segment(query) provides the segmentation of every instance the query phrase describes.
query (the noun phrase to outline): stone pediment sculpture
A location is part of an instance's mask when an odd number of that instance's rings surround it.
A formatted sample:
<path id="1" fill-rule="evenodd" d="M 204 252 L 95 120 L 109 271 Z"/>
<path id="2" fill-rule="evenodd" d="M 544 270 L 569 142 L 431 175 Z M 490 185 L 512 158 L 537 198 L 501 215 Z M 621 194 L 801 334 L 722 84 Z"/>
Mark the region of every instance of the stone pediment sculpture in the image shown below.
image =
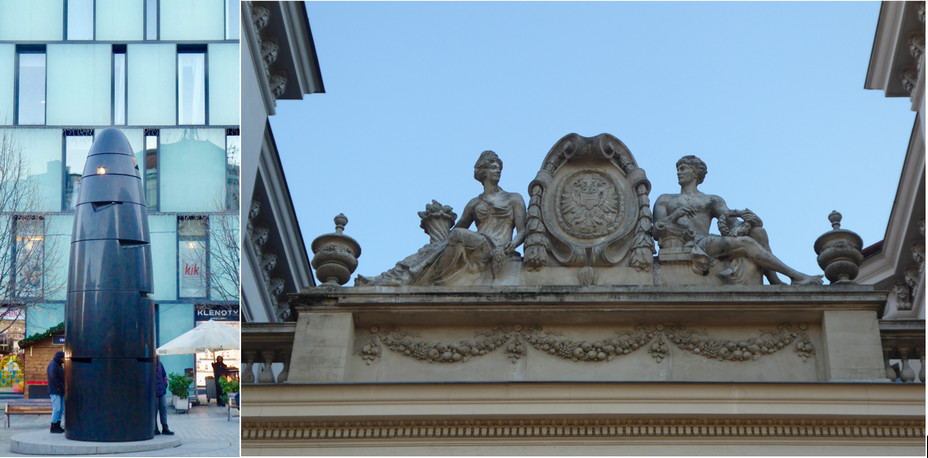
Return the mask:
<path id="1" fill-rule="evenodd" d="M 474 167 L 474 178 L 483 184 L 484 192 L 471 200 L 465 207 L 460 219 L 451 229 L 447 229 L 454 220 L 454 214 L 449 207 L 442 206 L 433 200 L 433 206 L 427 206 L 424 213 L 420 212 L 421 225 L 430 237 L 430 243 L 411 256 L 398 263 L 395 268 L 377 277 L 371 278 L 360 276 L 356 282 L 357 286 L 440 285 L 451 284 L 464 277 L 466 282 L 483 282 L 501 278 L 504 268 L 518 262 L 522 258 L 513 250 L 521 244 L 525 236 L 525 205 L 521 195 L 504 191 L 499 185 L 503 163 L 493 151 L 483 151 Z M 476 231 L 468 230 L 472 223 L 476 224 Z"/>
<path id="2" fill-rule="evenodd" d="M 537 271 L 547 266 L 579 267 L 578 282 L 586 285 L 597 283 L 595 267 L 628 266 L 640 272 L 650 272 L 653 263 L 654 245 L 649 234 L 651 227 L 651 214 L 648 194 L 651 186 L 643 169 L 639 168 L 627 147 L 613 135 L 605 134 L 590 138 L 569 134 L 557 142 L 544 159 L 541 169 L 529 186 L 530 197 L 525 248 L 525 263 L 528 270 Z M 612 276 L 611 284 L 638 283 L 624 280 Z M 617 275 L 622 278 L 635 275 Z"/>
<path id="3" fill-rule="evenodd" d="M 681 187 L 680 194 L 664 194 L 658 197 L 654 207 L 654 236 L 658 241 L 661 251 L 658 258 L 662 262 L 682 261 L 691 263 L 692 271 L 705 276 L 712 272 L 725 283 L 761 284 L 760 274 L 766 276 L 770 284 L 783 284 L 775 273 L 781 273 L 789 277 L 794 284 L 822 284 L 822 276 L 810 276 L 792 269 L 772 254 L 762 220 L 750 210 L 731 210 L 720 196 L 703 194 L 696 187 L 703 182 L 707 172 L 707 165 L 695 155 L 682 157 L 676 164 L 678 181 Z M 712 219 L 716 219 L 720 234 L 709 234 Z"/>
<path id="4" fill-rule="evenodd" d="M 772 254 L 762 220 L 750 209 L 732 210 L 720 196 L 704 194 L 697 189 L 708 169 L 696 156 L 685 156 L 676 165 L 681 191 L 676 194 L 662 194 L 651 209 L 649 180 L 624 143 L 608 133 L 589 138 L 572 133 L 559 140 L 547 153 L 535 178 L 528 185 L 528 207 L 520 194 L 508 192 L 499 187 L 503 161 L 492 151 L 483 151 L 474 167 L 474 178 L 483 185 L 483 192 L 469 201 L 458 218 L 453 209 L 434 200 L 418 215 L 430 242 L 391 269 L 375 277 L 359 275 L 354 286 L 399 287 L 411 286 L 670 285 L 761 285 L 765 276 L 772 285 L 784 284 L 776 274 L 787 275 L 793 284 L 822 284 L 822 276 L 807 275 L 792 269 Z M 354 265 L 340 261 L 338 284 L 344 284 Z M 709 233 L 714 219 L 719 233 Z M 332 274 L 322 281 L 334 285 Z M 524 257 L 515 250 L 522 245 Z"/>

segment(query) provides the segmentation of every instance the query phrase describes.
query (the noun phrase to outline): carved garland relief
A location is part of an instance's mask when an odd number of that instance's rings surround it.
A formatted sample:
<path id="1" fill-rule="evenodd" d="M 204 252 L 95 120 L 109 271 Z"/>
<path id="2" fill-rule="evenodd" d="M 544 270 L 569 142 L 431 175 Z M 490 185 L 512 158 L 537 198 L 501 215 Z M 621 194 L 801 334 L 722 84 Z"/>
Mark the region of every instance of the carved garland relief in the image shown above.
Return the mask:
<path id="1" fill-rule="evenodd" d="M 670 344 L 683 351 L 710 359 L 722 361 L 753 361 L 791 347 L 798 357 L 805 362 L 814 357 L 816 350 L 807 334 L 808 325 L 782 324 L 775 329 L 761 329 L 756 336 L 737 340 L 711 338 L 706 331 L 687 330 L 684 326 L 658 324 L 653 326 L 639 325 L 632 330 L 617 330 L 614 337 L 596 341 L 576 340 L 564 337 L 562 333 L 555 331 L 545 331 L 541 326 L 501 325 L 493 329 L 475 331 L 474 338 L 453 343 L 423 341 L 417 334 L 395 328 L 383 330 L 377 327 L 370 328 L 371 340 L 361 348 L 359 356 L 369 365 L 379 359 L 384 348 L 403 356 L 431 363 L 462 363 L 501 348 L 513 364 L 526 355 L 526 344 L 548 355 L 578 362 L 606 362 L 646 347 L 649 354 L 658 362 L 669 356 Z"/>

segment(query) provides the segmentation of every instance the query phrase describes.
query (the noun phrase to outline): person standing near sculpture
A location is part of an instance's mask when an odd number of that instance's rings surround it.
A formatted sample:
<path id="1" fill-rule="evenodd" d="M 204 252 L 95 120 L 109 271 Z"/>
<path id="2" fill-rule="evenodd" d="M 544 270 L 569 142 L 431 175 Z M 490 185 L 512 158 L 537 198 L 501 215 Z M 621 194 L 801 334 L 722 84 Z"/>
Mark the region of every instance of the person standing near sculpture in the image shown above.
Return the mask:
<path id="1" fill-rule="evenodd" d="M 156 420 L 156 426 L 154 432 L 155 435 L 161 434 L 168 435 L 175 435 L 168 427 L 167 416 L 167 408 L 165 398 L 168 384 L 167 379 L 166 372 L 162 363 L 157 359 L 155 375 L 155 390 L 157 410 L 162 427 L 160 432 L 158 429 Z"/>
<path id="2" fill-rule="evenodd" d="M 730 210 L 720 196 L 703 194 L 696 187 L 703 182 L 707 172 L 706 164 L 696 156 L 689 155 L 682 158 L 676 163 L 678 182 L 682 188 L 680 194 L 664 194 L 659 196 L 654 206 L 655 237 L 660 241 L 664 234 L 673 234 L 692 246 L 693 263 L 704 273 L 708 272 L 710 264 L 722 257 L 745 258 L 761 267 L 770 284 L 783 284 L 776 276 L 777 272 L 788 276 L 794 284 L 822 284 L 822 276 L 807 275 L 792 269 L 772 254 L 762 222 L 754 213 L 747 209 L 739 211 Z M 709 234 L 712 219 L 717 219 L 721 235 Z M 719 275 L 730 274 L 724 270 Z"/>
<path id="3" fill-rule="evenodd" d="M 51 433 L 64 433 L 65 431 L 61 426 L 61 421 L 63 416 L 64 408 L 65 380 L 63 364 L 65 354 L 62 350 L 55 353 L 52 361 L 48 364 L 47 371 L 49 393 L 52 403 L 52 414 L 50 430 Z"/>
<path id="4" fill-rule="evenodd" d="M 224 406 L 225 404 L 222 399 L 223 391 L 219 380 L 227 374 L 227 366 L 223 362 L 223 356 L 217 356 L 216 361 L 212 364 L 217 401 L 217 406 Z"/>

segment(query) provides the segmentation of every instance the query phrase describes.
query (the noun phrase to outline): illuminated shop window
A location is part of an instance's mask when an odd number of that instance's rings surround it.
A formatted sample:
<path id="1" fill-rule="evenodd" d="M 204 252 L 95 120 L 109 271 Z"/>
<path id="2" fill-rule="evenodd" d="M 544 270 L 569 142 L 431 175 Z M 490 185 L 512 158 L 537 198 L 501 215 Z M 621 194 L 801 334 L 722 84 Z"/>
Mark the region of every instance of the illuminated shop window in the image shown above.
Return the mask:
<path id="1" fill-rule="evenodd" d="M 178 298 L 207 298 L 209 285 L 207 260 L 208 220 L 205 216 L 178 216 L 177 236 L 178 250 Z"/>

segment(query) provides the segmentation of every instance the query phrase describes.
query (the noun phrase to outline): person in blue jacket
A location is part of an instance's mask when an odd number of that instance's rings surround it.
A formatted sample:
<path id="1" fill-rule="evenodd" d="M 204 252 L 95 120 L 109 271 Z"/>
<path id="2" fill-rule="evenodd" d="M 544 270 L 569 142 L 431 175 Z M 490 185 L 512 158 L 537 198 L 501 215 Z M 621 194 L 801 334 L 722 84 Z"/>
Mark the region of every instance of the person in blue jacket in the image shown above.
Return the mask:
<path id="1" fill-rule="evenodd" d="M 65 380 L 63 365 L 65 355 L 63 351 L 57 351 L 47 368 L 47 373 L 49 392 L 50 397 L 52 401 L 52 413 L 50 433 L 64 433 L 65 431 L 61 425 L 64 408 Z"/>
<path id="2" fill-rule="evenodd" d="M 167 390 L 167 379 L 166 372 L 162 363 L 158 358 L 155 376 L 155 388 L 157 411 L 157 415 L 160 416 L 160 420 L 162 427 L 160 433 L 156 424 L 154 434 L 175 435 L 168 427 L 167 416 L 167 409 L 165 397 Z"/>

